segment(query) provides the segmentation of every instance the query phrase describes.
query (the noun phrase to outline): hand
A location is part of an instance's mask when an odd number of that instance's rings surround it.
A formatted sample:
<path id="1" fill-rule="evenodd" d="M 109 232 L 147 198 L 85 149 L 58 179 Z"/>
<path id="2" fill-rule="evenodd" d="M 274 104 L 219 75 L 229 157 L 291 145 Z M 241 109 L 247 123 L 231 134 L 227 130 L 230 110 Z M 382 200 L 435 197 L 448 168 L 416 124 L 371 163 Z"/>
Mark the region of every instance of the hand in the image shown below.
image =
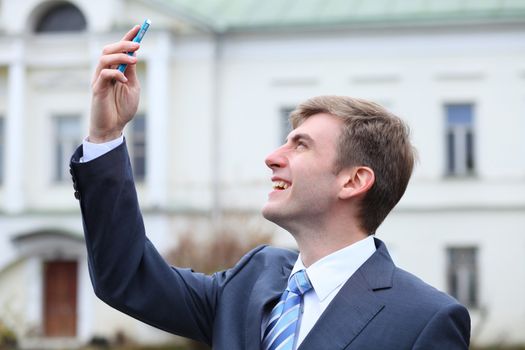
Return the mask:
<path id="1" fill-rule="evenodd" d="M 90 126 L 88 141 L 95 143 L 106 142 L 119 137 L 125 126 L 133 117 L 137 111 L 140 94 L 140 85 L 136 73 L 137 57 L 128 55 L 127 52 L 136 52 L 141 45 L 131 41 L 141 28 L 137 25 L 126 34 L 121 41 L 108 45 L 104 48 L 94 75 L 92 83 L 92 100 Z M 117 68 L 121 62 L 128 65 L 124 75 Z"/>

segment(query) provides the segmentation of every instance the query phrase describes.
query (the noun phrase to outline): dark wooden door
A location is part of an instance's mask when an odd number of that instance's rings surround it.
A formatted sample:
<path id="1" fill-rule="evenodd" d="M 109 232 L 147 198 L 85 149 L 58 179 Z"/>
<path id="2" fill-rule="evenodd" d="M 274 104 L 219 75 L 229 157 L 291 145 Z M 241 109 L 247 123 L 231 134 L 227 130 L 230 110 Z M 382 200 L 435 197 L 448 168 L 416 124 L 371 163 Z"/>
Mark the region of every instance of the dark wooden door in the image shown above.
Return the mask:
<path id="1" fill-rule="evenodd" d="M 75 337 L 77 326 L 77 273 L 78 265 L 76 261 L 52 261 L 44 263 L 44 328 L 45 336 L 52 337 Z"/>

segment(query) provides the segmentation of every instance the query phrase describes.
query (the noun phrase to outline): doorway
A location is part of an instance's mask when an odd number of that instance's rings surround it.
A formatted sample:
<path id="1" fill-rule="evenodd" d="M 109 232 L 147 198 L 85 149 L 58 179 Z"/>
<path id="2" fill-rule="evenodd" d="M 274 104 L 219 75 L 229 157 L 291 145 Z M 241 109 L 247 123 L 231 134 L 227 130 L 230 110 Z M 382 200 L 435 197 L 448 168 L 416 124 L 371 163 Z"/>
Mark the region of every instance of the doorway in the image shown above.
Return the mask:
<path id="1" fill-rule="evenodd" d="M 75 337 L 77 333 L 77 284 L 78 265 L 77 261 L 49 261 L 44 263 L 44 326 L 44 335 L 47 337 Z"/>

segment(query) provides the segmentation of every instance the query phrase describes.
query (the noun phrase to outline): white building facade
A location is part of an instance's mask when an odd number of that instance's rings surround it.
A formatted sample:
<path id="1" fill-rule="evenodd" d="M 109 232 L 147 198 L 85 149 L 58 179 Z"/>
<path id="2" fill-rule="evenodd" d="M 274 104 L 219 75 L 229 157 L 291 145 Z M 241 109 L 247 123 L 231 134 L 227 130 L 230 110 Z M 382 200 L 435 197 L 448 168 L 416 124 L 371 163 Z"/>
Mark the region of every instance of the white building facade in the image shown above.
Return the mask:
<path id="1" fill-rule="evenodd" d="M 0 10 L 0 321 L 15 330 L 23 346 L 78 346 L 97 336 L 111 338 L 120 332 L 141 343 L 172 341 L 171 337 L 124 316 L 98 301 L 91 290 L 82 238 L 82 222 L 67 171 L 69 154 L 88 132 L 91 74 L 104 45 L 117 40 L 133 25 L 151 17 L 153 23 L 138 54 L 142 93 L 138 116 L 126 131 L 148 234 L 164 254 L 174 247 L 180 234 L 190 231 L 213 235 L 213 228 L 228 220 L 238 220 L 274 233 L 276 245 L 294 246 L 290 236 L 261 218 L 259 211 L 272 184 L 263 158 L 281 143 L 287 131 L 286 112 L 308 97 L 324 94 L 348 95 L 375 100 L 407 120 L 420 158 L 406 195 L 376 234 L 387 243 L 396 263 L 438 288 L 447 291 L 469 307 L 472 316 L 473 344 L 525 344 L 525 185 L 525 3 L 466 8 L 459 4 L 440 5 L 430 0 L 414 1 L 413 8 L 347 7 L 313 8 L 323 1 L 313 1 L 306 7 L 284 9 L 284 1 L 274 0 L 263 6 L 248 0 L 197 2 L 179 0 L 47 1 L 42 0 L 2 1 Z"/>

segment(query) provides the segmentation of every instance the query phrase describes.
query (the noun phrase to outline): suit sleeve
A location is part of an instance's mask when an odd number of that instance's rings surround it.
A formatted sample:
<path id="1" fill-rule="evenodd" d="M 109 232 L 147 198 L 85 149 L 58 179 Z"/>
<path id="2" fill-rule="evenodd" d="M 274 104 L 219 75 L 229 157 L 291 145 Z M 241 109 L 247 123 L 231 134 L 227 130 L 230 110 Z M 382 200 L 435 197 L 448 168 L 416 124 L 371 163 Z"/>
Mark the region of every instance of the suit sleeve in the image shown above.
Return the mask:
<path id="1" fill-rule="evenodd" d="M 79 160 L 82 155 L 82 147 L 78 148 L 71 160 L 71 171 L 77 198 L 79 197 L 87 248 L 89 272 L 96 295 L 111 306 L 151 325 L 169 332 L 210 344 L 212 337 L 212 327 L 222 273 L 211 276 L 195 273 L 188 269 L 173 268 L 166 263 L 146 236 L 133 181 L 132 172 L 125 142 L 115 149 L 90 162 L 80 164 Z"/>
<path id="2" fill-rule="evenodd" d="M 439 310 L 430 320 L 418 337 L 413 347 L 413 350 L 440 350 L 444 349 L 451 350 L 468 350 L 470 339 L 470 318 L 468 312 L 465 307 L 457 303 L 453 303 L 446 306 Z"/>

